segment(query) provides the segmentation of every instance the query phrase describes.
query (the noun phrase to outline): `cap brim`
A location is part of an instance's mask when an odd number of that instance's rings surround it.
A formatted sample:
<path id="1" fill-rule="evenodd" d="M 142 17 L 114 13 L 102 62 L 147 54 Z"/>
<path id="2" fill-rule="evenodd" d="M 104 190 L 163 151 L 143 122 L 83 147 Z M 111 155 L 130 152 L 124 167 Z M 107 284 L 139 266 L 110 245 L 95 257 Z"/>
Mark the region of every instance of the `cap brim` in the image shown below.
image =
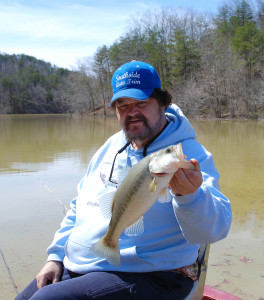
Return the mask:
<path id="1" fill-rule="evenodd" d="M 155 89 L 145 89 L 141 90 L 137 89 L 126 89 L 122 90 L 118 91 L 120 92 L 115 93 L 109 104 L 109 107 L 111 107 L 114 101 L 120 98 L 130 98 L 138 100 L 145 100 L 150 97 L 154 90 Z"/>

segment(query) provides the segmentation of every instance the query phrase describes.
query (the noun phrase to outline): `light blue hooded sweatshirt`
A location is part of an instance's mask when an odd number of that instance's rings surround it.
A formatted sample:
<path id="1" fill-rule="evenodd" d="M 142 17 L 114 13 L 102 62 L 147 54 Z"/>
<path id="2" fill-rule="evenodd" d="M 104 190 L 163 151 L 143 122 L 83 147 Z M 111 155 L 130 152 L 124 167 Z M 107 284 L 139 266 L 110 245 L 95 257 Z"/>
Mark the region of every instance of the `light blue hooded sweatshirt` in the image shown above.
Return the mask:
<path id="1" fill-rule="evenodd" d="M 157 201 L 144 215 L 144 232 L 136 236 L 127 236 L 123 233 L 119 239 L 121 258 L 121 267 L 112 266 L 105 258 L 96 257 L 90 252 L 90 248 L 106 233 L 110 221 L 102 216 L 99 206 L 99 199 L 105 191 L 105 185 L 108 180 L 115 155 L 127 142 L 125 135 L 122 130 L 109 138 L 93 157 L 88 167 L 87 173 L 78 185 L 78 196 L 71 203 L 71 209 L 65 217 L 60 228 L 56 233 L 53 241 L 47 250 L 49 260 L 63 261 L 65 267 L 74 272 L 82 274 L 93 271 L 151 272 L 152 271 L 169 270 L 192 264 L 196 261 L 201 243 L 213 243 L 226 237 L 230 229 L 232 214 L 229 200 L 221 193 L 218 183 L 219 175 L 214 165 L 212 155 L 201 145 L 195 140 L 196 135 L 191 125 L 180 109 L 175 105 L 171 105 L 166 112 L 166 117 L 169 122 L 165 130 L 147 147 L 147 155 L 158 150 L 173 144 L 182 143 L 183 152 L 187 157 L 187 161 L 194 157 L 200 164 L 203 180 L 201 187 L 192 194 L 181 196 L 169 195 L 171 201 L 164 203 Z M 116 170 L 137 164 L 143 157 L 143 149 L 136 150 L 129 144 L 125 150 L 116 156 L 113 175 L 114 180 L 118 177 Z"/>

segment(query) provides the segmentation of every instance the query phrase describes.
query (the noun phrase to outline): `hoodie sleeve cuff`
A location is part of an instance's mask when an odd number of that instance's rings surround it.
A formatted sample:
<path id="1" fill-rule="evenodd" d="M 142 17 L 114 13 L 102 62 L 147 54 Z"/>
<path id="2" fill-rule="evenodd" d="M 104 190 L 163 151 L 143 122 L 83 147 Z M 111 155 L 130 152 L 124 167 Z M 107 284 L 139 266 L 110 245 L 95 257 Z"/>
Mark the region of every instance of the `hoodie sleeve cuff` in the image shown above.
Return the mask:
<path id="1" fill-rule="evenodd" d="M 63 255 L 59 255 L 55 253 L 51 254 L 49 254 L 47 260 L 48 261 L 58 261 L 63 262 L 64 257 L 61 256 Z"/>

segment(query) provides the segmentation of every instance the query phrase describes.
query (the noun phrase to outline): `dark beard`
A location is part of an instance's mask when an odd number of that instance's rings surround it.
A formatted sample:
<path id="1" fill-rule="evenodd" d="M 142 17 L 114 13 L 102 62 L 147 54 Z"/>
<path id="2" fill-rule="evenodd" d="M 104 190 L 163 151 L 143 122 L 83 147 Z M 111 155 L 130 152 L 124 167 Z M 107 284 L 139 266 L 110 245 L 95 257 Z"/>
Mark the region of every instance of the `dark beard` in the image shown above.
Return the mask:
<path id="1" fill-rule="evenodd" d="M 149 140 L 154 139 L 154 137 L 158 135 L 158 133 L 162 130 L 161 126 L 162 120 L 162 109 L 160 109 L 159 112 L 160 117 L 157 123 L 151 128 L 148 123 L 147 119 L 142 115 L 137 115 L 133 117 L 127 117 L 125 121 L 123 129 L 125 133 L 126 137 L 128 141 L 133 142 L 131 141 L 137 142 L 137 141 L 141 142 L 145 140 Z M 142 132 L 138 133 L 128 129 L 129 123 L 132 119 L 135 119 L 140 120 L 144 123 L 145 127 L 145 128 Z"/>

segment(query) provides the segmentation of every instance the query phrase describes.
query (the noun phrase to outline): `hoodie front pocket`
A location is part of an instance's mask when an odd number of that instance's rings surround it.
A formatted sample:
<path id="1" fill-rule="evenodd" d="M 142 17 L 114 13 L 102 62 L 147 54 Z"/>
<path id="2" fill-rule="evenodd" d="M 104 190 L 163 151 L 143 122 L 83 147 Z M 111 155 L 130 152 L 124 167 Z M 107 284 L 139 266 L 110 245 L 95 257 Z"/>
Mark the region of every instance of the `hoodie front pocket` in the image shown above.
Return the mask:
<path id="1" fill-rule="evenodd" d="M 70 262 L 77 264 L 88 264 L 93 263 L 99 259 L 93 255 L 90 251 L 90 247 L 93 245 L 86 246 L 75 242 L 69 239 L 66 244 L 65 247 L 65 254 Z"/>
<path id="2" fill-rule="evenodd" d="M 124 249 L 121 250 L 121 266 L 123 266 L 128 269 L 132 271 L 130 272 L 146 272 L 153 271 L 154 267 L 152 263 L 146 260 L 141 259 L 136 250 L 136 246 L 133 247 Z"/>

